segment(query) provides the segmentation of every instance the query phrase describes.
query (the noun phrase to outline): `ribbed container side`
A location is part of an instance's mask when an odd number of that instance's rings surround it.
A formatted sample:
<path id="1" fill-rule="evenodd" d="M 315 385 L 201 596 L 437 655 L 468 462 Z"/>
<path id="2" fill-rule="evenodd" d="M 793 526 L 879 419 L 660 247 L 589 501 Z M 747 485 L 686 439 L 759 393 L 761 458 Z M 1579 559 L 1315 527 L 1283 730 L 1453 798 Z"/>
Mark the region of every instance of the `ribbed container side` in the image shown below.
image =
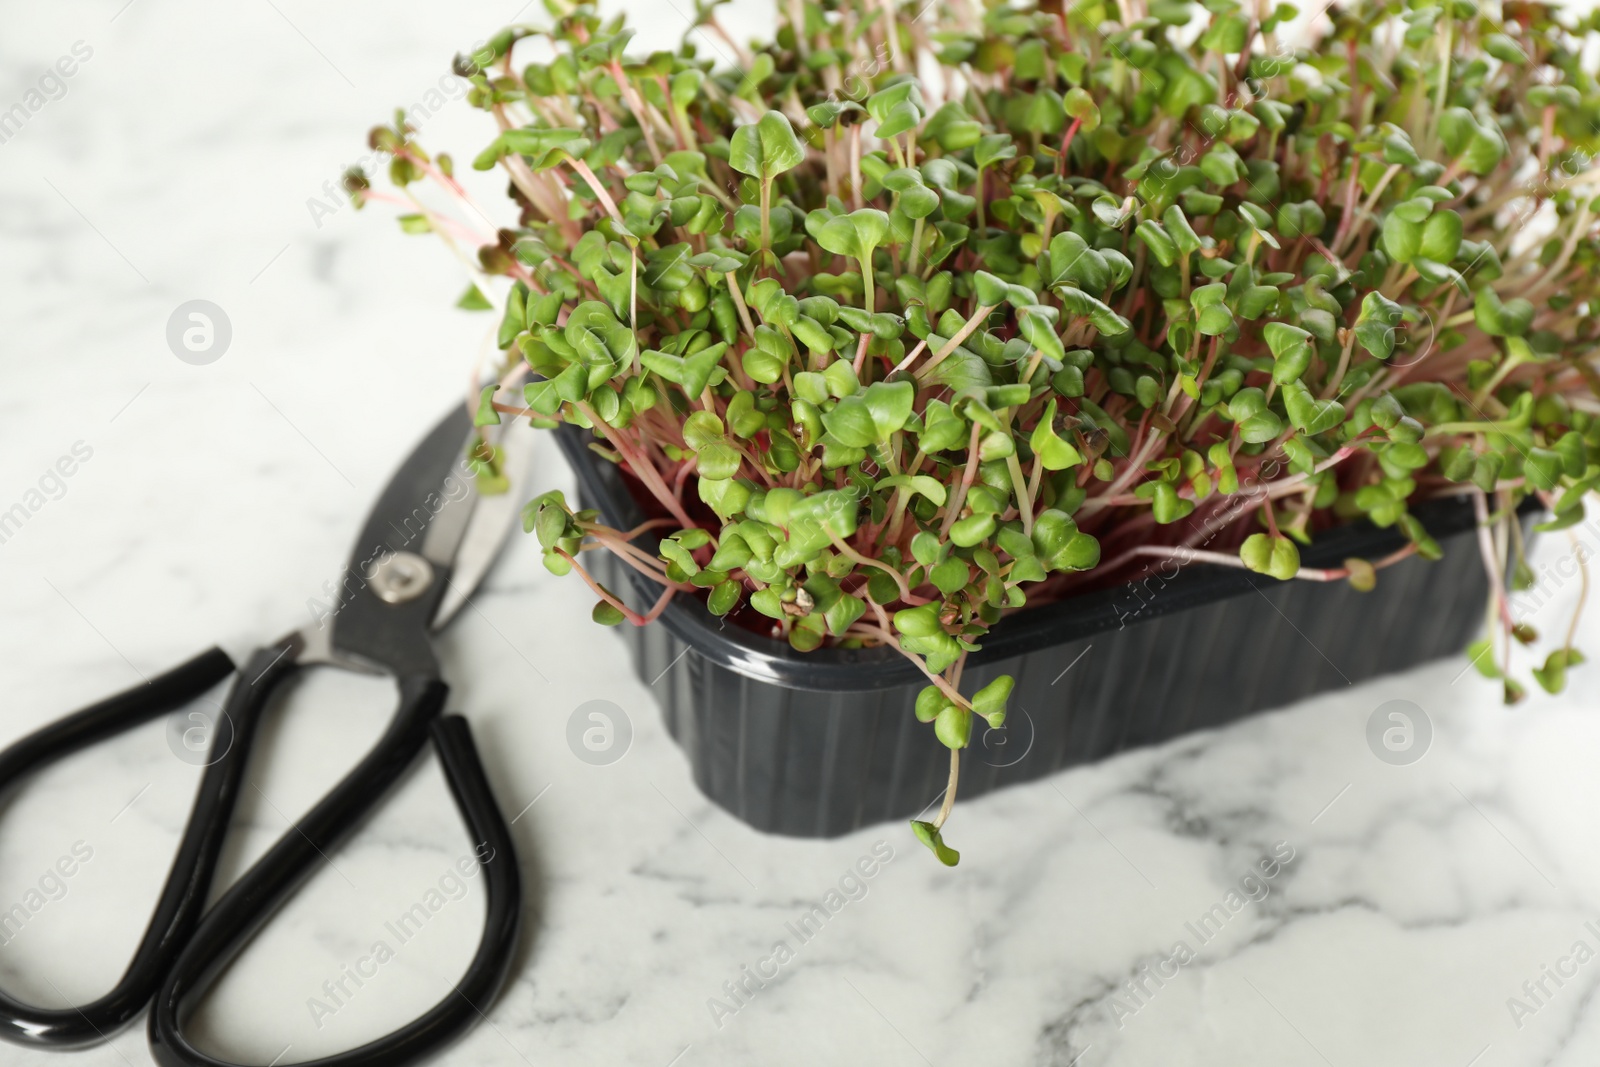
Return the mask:
<path id="1" fill-rule="evenodd" d="M 1375 591 L 1361 594 L 1346 583 L 1280 582 L 1248 574 L 1248 586 L 1173 595 L 1180 585 L 1145 587 L 1121 599 L 1117 625 L 1016 655 L 973 662 L 962 681 L 970 692 L 1005 672 L 1017 679 L 1005 728 L 991 731 L 980 721 L 962 758 L 961 795 L 968 798 L 1139 746 L 1150 745 L 1461 651 L 1478 625 L 1487 587 L 1470 528 L 1440 538 L 1445 558 L 1434 563 L 1410 558 L 1383 571 Z M 638 676 L 659 699 L 668 730 L 689 758 L 697 786 L 708 798 L 757 830 L 801 837 L 832 837 L 885 820 L 909 819 L 939 803 L 948 770 L 948 752 L 913 714 L 920 676 L 884 686 L 881 668 L 863 664 L 853 675 L 830 675 L 824 688 L 798 688 L 735 669 L 736 660 L 674 632 L 714 631 L 720 623 L 695 603 L 666 624 L 621 628 Z M 654 601 L 656 588 L 606 552 L 596 553 L 595 575 L 635 607 Z M 619 527 L 637 520 L 590 472 L 579 480 L 581 507 L 596 507 Z M 566 448 L 573 463 L 596 462 L 581 449 Z"/>

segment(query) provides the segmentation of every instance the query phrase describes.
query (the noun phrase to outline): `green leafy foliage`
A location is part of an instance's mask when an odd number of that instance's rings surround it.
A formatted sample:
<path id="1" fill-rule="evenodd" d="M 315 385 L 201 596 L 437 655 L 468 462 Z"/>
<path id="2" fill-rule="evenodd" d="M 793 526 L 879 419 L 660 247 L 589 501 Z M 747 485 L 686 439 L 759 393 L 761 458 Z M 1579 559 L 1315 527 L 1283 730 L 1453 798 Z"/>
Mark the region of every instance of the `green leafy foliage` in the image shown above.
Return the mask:
<path id="1" fill-rule="evenodd" d="M 1442 550 L 1413 512 L 1418 501 L 1446 494 L 1476 498 L 1491 526 L 1507 527 L 1530 496 L 1551 509 L 1545 532 L 1575 525 L 1600 475 L 1594 368 L 1596 290 L 1600 87 L 1579 60 L 1600 34 L 1600 21 L 1543 8 L 1331 6 L 1303 40 L 1286 39 L 1289 5 L 1253 15 L 1233 3 L 1036 8 L 901 0 L 839 0 L 836 5 L 777 5 L 782 28 L 741 70 L 723 69 L 694 45 L 646 54 L 591 8 L 565 6 L 546 34 L 554 56 L 510 62 L 528 27 L 496 37 L 494 66 L 458 65 L 489 133 L 472 166 L 500 171 L 513 200 L 490 230 L 481 205 L 462 201 L 449 157 L 424 151 L 403 113 L 369 138 L 408 199 L 401 229 L 445 236 L 476 268 L 460 307 L 499 310 L 498 361 L 484 376 L 475 422 L 485 429 L 508 417 L 589 430 L 596 453 L 621 467 L 656 525 L 630 535 L 546 496 L 526 516 L 553 572 L 583 571 L 583 548 L 610 547 L 676 596 L 796 648 L 894 646 L 936 677 L 913 709 L 953 754 L 952 783 L 974 726 L 1003 727 L 1010 679 L 961 693 L 962 664 L 1009 611 L 1138 578 L 1187 552 L 1273 578 L 1381 584 L 1384 566 Z M 1313 567 L 1320 532 L 1362 518 L 1388 533 L 1400 552 Z M 1583 656 L 1564 646 L 1531 670 L 1541 687 L 1556 692 Z M 1497 532 L 1498 573 L 1522 574 L 1521 538 Z M 503 480 L 494 450 L 480 442 L 471 461 L 485 487 Z M 1519 698 L 1497 643 L 1473 658 Z M 945 863 L 944 812 L 915 831 Z M 606 625 L 645 620 L 602 596 L 594 617 Z M 374 195 L 368 176 L 353 171 L 344 183 L 358 207 Z M 1536 211 L 1550 229 L 1521 241 Z"/>
<path id="2" fill-rule="evenodd" d="M 915 836 L 932 851 L 941 864 L 952 867 L 959 865 L 960 853 L 944 843 L 940 829 L 931 823 L 923 821 L 913 821 L 911 825 Z"/>
<path id="3" fill-rule="evenodd" d="M 805 152 L 788 118 L 781 111 L 769 110 L 756 123 L 739 127 L 731 137 L 728 155 L 729 165 L 738 172 L 768 181 L 794 168 L 804 160 Z"/>

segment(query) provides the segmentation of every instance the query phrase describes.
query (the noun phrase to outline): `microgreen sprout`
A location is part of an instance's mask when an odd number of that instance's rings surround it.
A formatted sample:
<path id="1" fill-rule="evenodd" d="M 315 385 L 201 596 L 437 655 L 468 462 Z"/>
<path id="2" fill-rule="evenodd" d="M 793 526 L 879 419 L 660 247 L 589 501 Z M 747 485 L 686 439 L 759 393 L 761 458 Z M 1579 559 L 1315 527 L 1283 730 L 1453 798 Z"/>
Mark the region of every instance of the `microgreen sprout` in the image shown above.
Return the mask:
<path id="1" fill-rule="evenodd" d="M 592 430 L 595 450 L 627 471 L 650 521 L 621 531 L 547 493 L 525 512 L 550 569 L 589 582 L 601 623 L 648 623 L 677 595 L 797 648 L 892 646 L 928 675 L 915 710 L 952 754 L 940 812 L 913 829 L 943 863 L 959 859 L 942 837 L 974 730 L 1004 724 L 1011 678 L 964 693 L 963 666 L 1004 614 L 1177 560 L 1238 567 L 1279 580 L 1345 581 L 1369 590 L 1396 561 L 1441 552 L 1412 509 L 1431 497 L 1470 498 L 1491 583 L 1491 635 L 1468 654 L 1517 701 L 1512 648 L 1534 636 L 1510 615 L 1506 584 L 1531 582 L 1517 510 L 1531 496 L 1551 510 L 1546 532 L 1577 524 L 1600 473 L 1595 337 L 1600 86 L 1579 60 L 1600 24 L 1544 4 L 1427 0 L 1331 7 L 1293 41 L 1280 36 L 1296 7 L 1224 0 L 1085 0 L 1070 5 L 843 0 L 781 4 L 775 39 L 745 46 L 724 34 L 710 3 L 696 6 L 711 52 L 632 49 L 622 23 L 565 0 L 547 0 L 548 28 L 511 27 L 456 67 L 496 131 L 472 165 L 504 177 L 510 202 L 497 225 L 456 179 L 450 156 L 425 152 L 403 114 L 371 136 L 391 157 L 392 194 L 350 174 L 355 203 L 396 202 L 405 231 L 436 233 L 465 259 L 474 280 L 462 307 L 499 307 L 498 361 L 476 399 L 480 425 L 516 417 Z M 1363 518 L 1404 535 L 1404 549 L 1337 568 L 1303 568 L 1300 551 L 1327 527 Z M 603 547 L 661 585 L 660 601 L 640 612 L 591 577 L 581 557 Z M 1569 635 L 1531 674 L 1553 692 L 1582 658 Z M 478 449 L 486 486 L 498 475 L 493 449 Z"/>

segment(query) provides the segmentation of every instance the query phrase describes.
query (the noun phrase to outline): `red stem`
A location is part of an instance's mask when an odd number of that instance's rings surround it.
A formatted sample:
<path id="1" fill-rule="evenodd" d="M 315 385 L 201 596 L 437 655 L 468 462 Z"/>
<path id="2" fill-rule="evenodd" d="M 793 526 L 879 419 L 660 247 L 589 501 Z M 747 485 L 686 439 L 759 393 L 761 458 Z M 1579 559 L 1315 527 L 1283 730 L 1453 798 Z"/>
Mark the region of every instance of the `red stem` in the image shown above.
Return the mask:
<path id="1" fill-rule="evenodd" d="M 1064 136 L 1057 162 L 1057 175 L 1065 175 L 1065 163 L 1071 145 L 1082 121 L 1081 117 L 1073 120 Z"/>

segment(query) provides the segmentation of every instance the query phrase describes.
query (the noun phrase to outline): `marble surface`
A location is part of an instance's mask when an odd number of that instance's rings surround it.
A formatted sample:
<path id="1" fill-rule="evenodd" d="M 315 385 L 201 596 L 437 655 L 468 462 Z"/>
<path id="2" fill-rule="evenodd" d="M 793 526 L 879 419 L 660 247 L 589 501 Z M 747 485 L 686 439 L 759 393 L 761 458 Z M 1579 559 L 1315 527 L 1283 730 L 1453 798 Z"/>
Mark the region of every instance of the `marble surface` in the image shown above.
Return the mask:
<path id="1" fill-rule="evenodd" d="M 467 1064 L 842 1064 L 1147 1065 L 1579 1065 L 1600 1054 L 1597 804 L 1600 674 L 1585 668 L 1568 694 L 1509 710 L 1457 659 L 960 806 L 949 828 L 964 864 L 942 870 L 896 825 L 828 842 L 764 839 L 703 801 L 614 635 L 587 623 L 589 597 L 576 581 L 550 578 L 521 538 L 441 645 L 455 707 L 472 718 L 527 875 L 527 930 L 507 992 L 443 1062 Z M 442 250 L 400 236 L 387 218 L 308 206 L 361 150 L 366 126 L 434 85 L 446 59 L 514 16 L 513 3 L 94 1 L 44 5 L 5 0 L 0 18 L 0 112 L 22 100 L 79 41 L 89 51 L 0 150 L 0 511 L 23 503 L 28 520 L 0 544 L 0 742 L 219 640 L 233 652 L 304 621 L 393 462 L 464 383 L 486 323 L 449 305 L 461 282 Z M 433 764 L 424 764 L 244 954 L 202 1014 L 210 1048 L 257 1065 L 321 1056 L 385 1032 L 441 997 L 470 954 L 482 912 L 481 885 L 449 874 L 471 849 Z M 111 986 L 145 922 L 199 773 L 159 721 L 41 774 L 0 808 L 0 912 L 23 902 L 31 918 L 0 942 L 0 987 L 42 1004 L 81 1002 Z M 284 702 L 261 742 L 222 877 L 230 880 L 326 788 L 380 730 L 391 694 L 381 681 L 312 674 Z M 632 748 L 608 767 L 579 761 L 565 743 L 568 716 L 589 700 L 610 700 L 631 719 Z M 164 334 L 175 307 L 209 299 L 228 315 L 233 339 L 220 360 L 198 367 L 174 358 Z M 1393 699 L 1420 705 L 1433 725 L 1427 755 L 1407 766 L 1381 762 L 1367 744 L 1369 717 Z M 61 1055 L 5 1048 L 5 1064 L 148 1064 L 142 1025 L 95 1049 Z M 1528 617 L 1557 633 L 1578 591 L 1563 543 L 1546 544 L 1548 603 Z M 429 121 L 428 140 L 469 150 L 483 134 L 473 115 L 449 107 Z M 648 41 L 677 35 L 688 0 L 642 3 Z M 384 926 L 419 900 L 439 904 L 419 934 L 399 945 Z M 544 450 L 541 485 L 568 480 L 552 449 Z M 326 989 L 357 965 L 372 976 L 338 996 Z M 381 939 L 394 951 L 381 965 L 361 962 Z"/>

